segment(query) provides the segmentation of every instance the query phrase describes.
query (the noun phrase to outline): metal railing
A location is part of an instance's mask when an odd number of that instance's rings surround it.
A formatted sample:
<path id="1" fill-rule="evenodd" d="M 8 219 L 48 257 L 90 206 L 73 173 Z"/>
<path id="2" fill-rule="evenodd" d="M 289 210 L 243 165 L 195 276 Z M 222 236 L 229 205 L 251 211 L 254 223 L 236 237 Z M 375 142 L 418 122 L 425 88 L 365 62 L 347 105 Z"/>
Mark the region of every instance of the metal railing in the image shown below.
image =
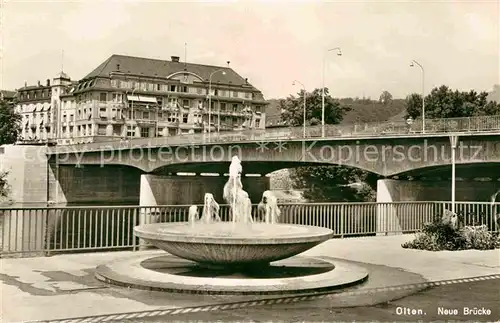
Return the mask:
<path id="1" fill-rule="evenodd" d="M 260 129 L 213 133 L 209 136 L 205 134 L 186 134 L 166 137 L 144 138 L 131 139 L 127 141 L 127 148 L 166 146 L 225 143 L 231 143 L 259 141 L 284 140 L 303 139 L 303 127 L 299 127 Z M 325 125 L 325 138 L 362 138 L 379 137 L 383 135 L 402 136 L 407 137 L 422 135 L 422 120 L 416 120 L 410 126 L 404 120 L 391 122 L 341 125 Z M 459 118 L 433 119 L 425 119 L 425 134 L 428 135 L 452 132 L 457 133 L 495 132 L 500 131 L 500 115 L 486 116 Z M 61 149 L 65 152 L 87 150 L 85 151 L 126 148 L 121 145 L 118 138 L 114 141 L 85 144 L 77 144 L 54 148 L 56 152 Z M 306 130 L 306 139 L 321 138 L 321 126 L 308 126 Z"/>
<path id="2" fill-rule="evenodd" d="M 140 207 L 136 206 L 76 207 L 12 208 L 0 208 L 1 257 L 16 254 L 24 256 L 47 254 L 57 252 L 84 252 L 110 250 L 136 250 L 141 242 L 133 235 L 133 227 L 140 224 L 164 222 L 187 222 L 189 205 L 179 206 L 162 206 Z M 338 203 L 280 204 L 281 215 L 278 222 L 285 223 L 318 226 L 332 229 L 335 237 L 363 236 L 411 233 L 420 230 L 425 222 L 429 222 L 451 207 L 449 202 L 397 202 L 393 203 Z M 456 202 L 457 213 L 463 218 L 464 225 L 487 225 L 491 231 L 496 230 L 496 218 L 500 210 L 500 203 Z M 221 204 L 220 215 L 223 221 L 229 221 L 229 207 Z M 258 214 L 257 205 L 253 205 L 253 213 L 255 221 L 262 221 L 264 215 Z"/>

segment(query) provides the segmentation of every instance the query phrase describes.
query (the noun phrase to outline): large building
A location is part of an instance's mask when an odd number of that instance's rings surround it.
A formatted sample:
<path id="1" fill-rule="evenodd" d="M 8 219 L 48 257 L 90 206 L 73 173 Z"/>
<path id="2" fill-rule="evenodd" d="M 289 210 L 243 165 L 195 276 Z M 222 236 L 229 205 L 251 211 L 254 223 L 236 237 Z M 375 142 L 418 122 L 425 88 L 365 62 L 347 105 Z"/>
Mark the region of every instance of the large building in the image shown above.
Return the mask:
<path id="1" fill-rule="evenodd" d="M 126 138 L 169 136 L 190 133 L 211 132 L 242 129 L 265 128 L 265 108 L 267 104 L 261 92 L 229 67 L 212 66 L 180 62 L 178 57 L 172 56 L 170 61 L 117 55 L 113 55 L 78 82 L 72 82 L 66 74 L 62 73 L 55 77 L 51 85 L 48 79 L 46 85 L 29 86 L 19 89 L 19 98 L 18 111 L 23 114 L 23 138 L 27 140 L 41 140 L 56 139 L 59 144 L 81 143 Z"/>

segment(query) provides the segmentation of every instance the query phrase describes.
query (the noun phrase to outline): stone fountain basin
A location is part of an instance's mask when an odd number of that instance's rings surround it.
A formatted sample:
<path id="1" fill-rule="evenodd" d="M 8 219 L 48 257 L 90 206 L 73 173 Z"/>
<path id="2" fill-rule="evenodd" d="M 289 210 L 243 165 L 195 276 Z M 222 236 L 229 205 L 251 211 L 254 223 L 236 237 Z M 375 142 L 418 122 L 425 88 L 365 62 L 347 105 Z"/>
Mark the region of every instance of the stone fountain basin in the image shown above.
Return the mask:
<path id="1" fill-rule="evenodd" d="M 198 223 L 192 224 L 184 222 L 182 223 L 161 223 L 141 225 L 134 228 L 134 232 L 136 236 L 173 255 L 200 263 L 215 265 L 256 265 L 260 265 L 288 258 L 301 253 L 331 238 L 333 234 L 332 230 L 325 228 L 312 226 L 285 224 L 276 224 L 256 223 L 246 224 L 227 222 L 221 222 L 206 224 Z"/>

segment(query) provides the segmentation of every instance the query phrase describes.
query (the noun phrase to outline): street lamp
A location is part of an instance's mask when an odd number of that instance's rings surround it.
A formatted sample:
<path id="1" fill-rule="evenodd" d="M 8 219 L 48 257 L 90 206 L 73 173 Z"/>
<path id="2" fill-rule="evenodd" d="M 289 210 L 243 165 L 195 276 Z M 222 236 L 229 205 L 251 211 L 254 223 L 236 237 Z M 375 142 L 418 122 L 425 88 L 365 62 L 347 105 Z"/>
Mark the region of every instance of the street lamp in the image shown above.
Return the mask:
<path id="1" fill-rule="evenodd" d="M 414 67 L 416 65 L 421 69 L 422 75 L 422 132 L 425 133 L 425 104 L 424 100 L 425 90 L 425 72 L 423 66 L 416 61 L 417 60 L 412 60 L 410 64 L 410 67 Z"/>
<path id="2" fill-rule="evenodd" d="M 458 142 L 458 136 L 456 135 L 450 135 L 449 138 L 450 139 L 451 151 L 452 172 L 451 179 L 451 199 L 452 204 L 451 206 L 452 210 L 451 210 L 453 214 L 455 214 L 456 184 L 456 150 Z"/>
<path id="3" fill-rule="evenodd" d="M 303 103 L 303 138 L 307 137 L 306 136 L 306 95 L 307 97 L 306 90 L 304 84 L 299 81 L 295 80 L 294 80 L 292 84 L 293 85 L 295 86 L 297 82 L 299 84 L 303 87 L 304 94 Z"/>
<path id="4" fill-rule="evenodd" d="M 323 62 L 322 81 L 322 137 L 325 137 L 325 78 L 326 60 L 326 56 L 329 52 L 334 51 L 336 50 L 338 56 L 342 56 L 341 48 L 340 47 L 336 47 L 326 51 L 323 58 Z"/>
<path id="5" fill-rule="evenodd" d="M 208 105 L 209 105 L 208 126 L 208 136 L 210 140 L 211 124 L 211 96 L 212 96 L 211 92 L 212 76 L 217 73 L 220 72 L 224 75 L 227 73 L 223 70 L 225 69 L 218 69 L 210 74 L 209 79 L 209 91 L 208 96 L 209 100 Z"/>

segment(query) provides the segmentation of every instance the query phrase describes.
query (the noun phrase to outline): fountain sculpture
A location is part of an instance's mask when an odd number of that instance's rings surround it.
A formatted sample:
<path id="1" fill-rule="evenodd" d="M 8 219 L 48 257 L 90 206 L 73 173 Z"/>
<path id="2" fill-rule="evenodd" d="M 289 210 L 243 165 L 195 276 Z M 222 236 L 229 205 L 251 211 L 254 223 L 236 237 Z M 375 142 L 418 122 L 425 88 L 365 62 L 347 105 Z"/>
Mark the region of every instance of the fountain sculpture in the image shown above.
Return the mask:
<path id="1" fill-rule="evenodd" d="M 267 223 L 277 223 L 281 213 L 278 207 L 276 198 L 271 191 L 268 190 L 263 193 L 262 199 L 258 206 L 259 213 L 264 214 L 264 221 Z"/>
<path id="2" fill-rule="evenodd" d="M 202 215 L 201 220 L 201 222 L 207 224 L 221 221 L 221 219 L 219 215 L 220 206 L 219 205 L 215 200 L 214 196 L 210 193 L 206 193 L 204 197 L 204 203 Z"/>
<path id="3" fill-rule="evenodd" d="M 332 260 L 316 258 L 293 257 L 329 239 L 333 233 L 331 229 L 320 227 L 280 223 L 280 212 L 276 198 L 270 191 L 264 191 L 258 210 L 264 213 L 265 222 L 252 221 L 252 206 L 248 193 L 244 191 L 241 179 L 242 167 L 240 159 L 234 155 L 229 168 L 229 178 L 223 190 L 223 198 L 229 205 L 231 218 L 228 222 L 222 221 L 219 215 L 220 207 L 212 194 L 206 193 L 201 217 L 198 221 L 198 209 L 195 205 L 189 208 L 188 222 L 144 224 L 134 228 L 135 235 L 169 254 L 153 257 L 146 254 L 134 256 L 108 265 L 98 267 L 96 277 L 101 280 L 131 287 L 144 288 L 151 290 L 223 293 L 276 293 L 304 291 L 332 288 L 363 281 L 368 275 L 366 271 L 359 267 L 338 261 L 333 265 Z M 201 271 L 201 276 L 188 275 L 189 279 L 182 278 L 181 269 Z M 235 278 L 228 279 L 232 273 L 238 274 Z M 304 281 L 304 276 L 310 277 Z M 132 266 L 135 270 L 128 270 Z"/>

